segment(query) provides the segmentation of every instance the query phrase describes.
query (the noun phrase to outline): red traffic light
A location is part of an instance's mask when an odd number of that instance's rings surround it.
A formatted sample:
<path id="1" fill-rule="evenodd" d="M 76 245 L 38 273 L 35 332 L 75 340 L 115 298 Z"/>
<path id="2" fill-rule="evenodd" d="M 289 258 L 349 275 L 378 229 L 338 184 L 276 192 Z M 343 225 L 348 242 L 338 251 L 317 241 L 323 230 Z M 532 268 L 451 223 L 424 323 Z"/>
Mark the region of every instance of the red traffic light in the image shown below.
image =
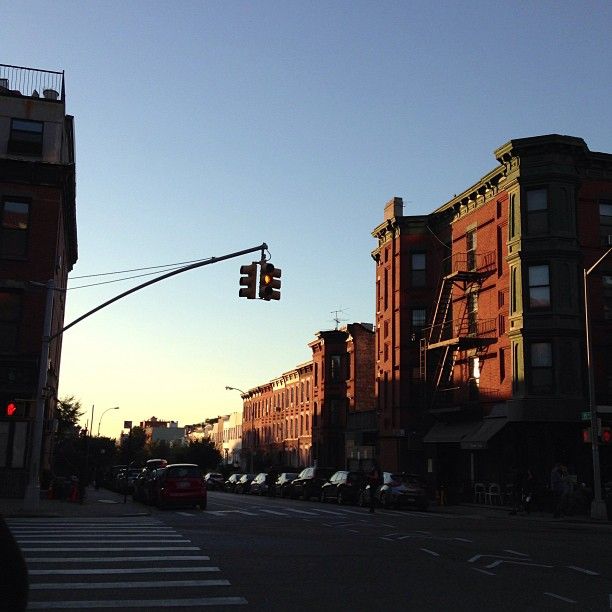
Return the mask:
<path id="1" fill-rule="evenodd" d="M 9 402 L 6 407 L 6 415 L 9 416 L 14 416 L 17 411 L 17 405 L 13 402 Z"/>
<path id="2" fill-rule="evenodd" d="M 601 436 L 601 440 L 602 444 L 612 444 L 612 428 L 610 427 L 603 427 L 602 429 Z"/>

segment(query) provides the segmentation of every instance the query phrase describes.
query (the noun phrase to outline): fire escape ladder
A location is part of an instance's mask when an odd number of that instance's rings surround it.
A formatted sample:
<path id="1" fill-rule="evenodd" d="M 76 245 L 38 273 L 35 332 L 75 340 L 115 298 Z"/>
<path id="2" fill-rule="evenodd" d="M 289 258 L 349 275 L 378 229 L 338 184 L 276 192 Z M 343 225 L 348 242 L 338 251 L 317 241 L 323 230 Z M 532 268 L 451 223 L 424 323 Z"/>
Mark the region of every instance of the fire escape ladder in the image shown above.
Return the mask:
<path id="1" fill-rule="evenodd" d="M 429 344 L 439 342 L 443 339 L 444 332 L 448 323 L 449 315 L 452 311 L 451 305 L 452 299 L 453 279 L 448 277 L 443 277 L 439 294 L 430 329 L 429 340 Z"/>

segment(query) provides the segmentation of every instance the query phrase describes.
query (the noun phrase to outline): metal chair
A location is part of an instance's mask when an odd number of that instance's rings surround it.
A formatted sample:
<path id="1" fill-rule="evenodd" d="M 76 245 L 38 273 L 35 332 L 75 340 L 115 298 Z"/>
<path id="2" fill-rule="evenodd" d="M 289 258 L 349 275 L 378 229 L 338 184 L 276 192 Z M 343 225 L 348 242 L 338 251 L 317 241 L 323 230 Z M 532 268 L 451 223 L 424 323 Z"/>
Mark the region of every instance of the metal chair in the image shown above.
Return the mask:
<path id="1" fill-rule="evenodd" d="M 484 503 L 486 496 L 486 491 L 484 483 L 474 483 L 474 503 Z"/>
<path id="2" fill-rule="evenodd" d="M 494 505 L 494 500 L 497 500 L 498 505 L 503 505 L 503 498 L 502 498 L 500 485 L 496 483 L 491 483 L 488 488 L 487 492 L 485 494 L 485 503 L 489 503 L 490 505 Z"/>

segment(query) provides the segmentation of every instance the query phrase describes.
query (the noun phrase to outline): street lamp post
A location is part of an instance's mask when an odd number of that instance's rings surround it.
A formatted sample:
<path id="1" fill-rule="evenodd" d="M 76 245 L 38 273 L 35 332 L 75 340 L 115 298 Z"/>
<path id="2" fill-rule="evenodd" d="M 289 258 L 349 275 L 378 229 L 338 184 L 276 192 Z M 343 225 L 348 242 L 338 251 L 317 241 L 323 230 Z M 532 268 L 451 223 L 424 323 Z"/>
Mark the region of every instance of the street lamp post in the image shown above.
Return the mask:
<path id="1" fill-rule="evenodd" d="M 602 497 L 598 431 L 597 405 L 595 399 L 595 388 L 593 366 L 589 312 L 588 287 L 588 277 L 611 252 L 611 247 L 589 268 L 584 268 L 583 272 L 585 327 L 586 348 L 587 356 L 588 394 L 588 405 L 590 413 L 593 472 L 594 496 L 591 506 L 591 518 L 598 520 L 607 520 L 607 509 L 606 504 Z"/>
<path id="2" fill-rule="evenodd" d="M 97 437 L 101 436 L 100 435 L 100 429 L 102 418 L 106 412 L 110 411 L 111 410 L 117 410 L 121 407 L 117 406 L 114 406 L 116 407 L 112 407 L 105 410 L 100 417 L 98 427 L 97 433 Z"/>

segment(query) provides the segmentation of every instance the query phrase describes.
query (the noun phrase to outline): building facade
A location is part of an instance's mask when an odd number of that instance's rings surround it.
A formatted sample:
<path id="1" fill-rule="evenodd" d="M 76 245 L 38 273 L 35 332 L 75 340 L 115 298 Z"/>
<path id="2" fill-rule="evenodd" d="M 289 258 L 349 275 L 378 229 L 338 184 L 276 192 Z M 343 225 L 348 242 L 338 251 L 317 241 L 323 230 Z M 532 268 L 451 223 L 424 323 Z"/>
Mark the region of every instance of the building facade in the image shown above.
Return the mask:
<path id="1" fill-rule="evenodd" d="M 252 471 L 271 467 L 298 468 L 316 463 L 321 466 L 342 468 L 348 465 L 355 469 L 373 461 L 376 444 L 376 411 L 374 391 L 373 354 L 374 335 L 372 324 L 354 323 L 338 329 L 318 332 L 314 340 L 309 343 L 313 358 L 276 378 L 243 393 L 243 467 Z"/>
<path id="2" fill-rule="evenodd" d="M 51 337 L 62 330 L 64 322 L 67 276 L 78 259 L 77 245 L 73 116 L 67 115 L 63 73 L 0 65 L 0 399 L 3 403 L 0 418 L 0 497 L 20 497 L 24 495 L 28 468 L 38 451 L 32 447 L 33 425 L 46 306 L 45 284 L 52 280 L 56 289 L 52 293 L 51 316 Z M 41 470 L 50 469 L 50 447 L 60 368 L 62 335 L 51 340 L 46 380 L 41 462 Z"/>
<path id="3" fill-rule="evenodd" d="M 509 482 L 511 470 L 530 467 L 544 484 L 555 461 L 563 461 L 586 482 L 591 475 L 590 446 L 583 444 L 581 413 L 588 410 L 583 272 L 605 254 L 612 225 L 612 154 L 591 152 L 581 138 L 550 135 L 512 140 L 495 151 L 498 166 L 466 190 L 428 215 L 404 216 L 401 198 L 394 198 L 385 207 L 384 220 L 372 233 L 379 243 L 373 253 L 376 265 L 376 374 L 378 407 L 381 413 L 379 453 L 382 463 L 390 468 L 425 472 L 458 495 L 468 494 L 475 481 Z M 612 258 L 605 258 L 588 279 L 596 405 L 612 405 L 611 314 Z M 601 447 L 602 471 L 610 479 L 610 450 Z"/>

